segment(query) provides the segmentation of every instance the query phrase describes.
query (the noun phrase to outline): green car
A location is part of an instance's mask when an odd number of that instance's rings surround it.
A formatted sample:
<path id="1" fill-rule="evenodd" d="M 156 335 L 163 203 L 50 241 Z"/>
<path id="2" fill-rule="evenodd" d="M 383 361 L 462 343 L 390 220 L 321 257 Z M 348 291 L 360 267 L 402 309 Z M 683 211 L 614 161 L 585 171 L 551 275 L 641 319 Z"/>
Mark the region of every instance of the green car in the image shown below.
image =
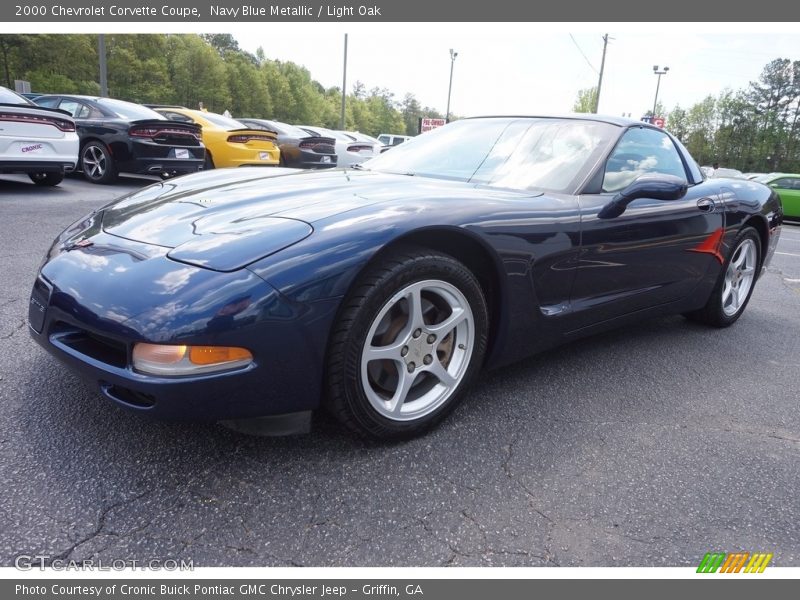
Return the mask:
<path id="1" fill-rule="evenodd" d="M 792 219 L 800 219 L 800 174 L 776 173 L 771 173 L 754 178 L 755 180 L 774 188 L 780 197 L 783 205 L 784 213 L 784 217 Z"/>

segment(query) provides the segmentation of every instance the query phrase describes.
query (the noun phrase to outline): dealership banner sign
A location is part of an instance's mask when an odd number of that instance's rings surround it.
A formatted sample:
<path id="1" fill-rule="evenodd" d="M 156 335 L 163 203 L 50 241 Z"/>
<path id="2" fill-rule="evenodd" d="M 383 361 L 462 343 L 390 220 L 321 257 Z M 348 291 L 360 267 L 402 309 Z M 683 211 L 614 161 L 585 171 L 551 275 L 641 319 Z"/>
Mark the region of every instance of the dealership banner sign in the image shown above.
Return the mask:
<path id="1" fill-rule="evenodd" d="M 489 3 L 465 2 L 456 0 L 433 2 L 429 0 L 383 0 L 342 2 L 251 0 L 247 1 L 197 0 L 190 2 L 179 0 L 19 0 L 15 2 L 0 4 L 0 22 L 105 22 L 109 21 L 150 22 L 382 22 L 556 22 L 563 21 L 634 22 L 652 19 L 651 13 L 643 10 L 639 0 L 618 0 L 612 3 L 585 2 L 569 3 L 520 2 L 516 0 L 495 0 Z M 763 0 L 758 3 L 727 4 L 720 10 L 721 4 L 712 2 L 698 3 L 685 0 L 674 0 L 670 5 L 670 14 L 683 16 L 692 21 L 730 22 L 743 21 L 775 21 L 775 15 L 781 15 L 781 22 L 796 21 L 800 16 L 800 4 L 783 2 L 779 0 Z"/>

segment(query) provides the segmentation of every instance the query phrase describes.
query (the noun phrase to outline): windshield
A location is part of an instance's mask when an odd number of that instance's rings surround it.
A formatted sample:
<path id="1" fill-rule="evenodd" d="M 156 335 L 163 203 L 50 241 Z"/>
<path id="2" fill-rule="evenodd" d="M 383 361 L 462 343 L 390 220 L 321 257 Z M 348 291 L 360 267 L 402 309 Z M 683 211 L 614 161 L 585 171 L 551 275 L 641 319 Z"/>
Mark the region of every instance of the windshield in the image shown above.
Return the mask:
<path id="1" fill-rule="evenodd" d="M 291 125 L 281 122 L 275 121 L 275 125 L 281 128 L 285 135 L 295 138 L 301 138 L 310 137 L 308 132 L 293 125 Z"/>
<path id="2" fill-rule="evenodd" d="M 29 105 L 32 104 L 29 100 L 6 88 L 0 87 L 0 103 L 11 104 Z"/>
<path id="3" fill-rule="evenodd" d="M 762 183 L 768 183 L 777 177 L 773 174 L 764 174 L 753 178 L 754 181 Z"/>
<path id="4" fill-rule="evenodd" d="M 247 129 L 247 126 L 240 122 L 231 118 L 225 117 L 225 116 L 213 113 L 203 112 L 202 117 L 217 126 L 227 130 Z"/>
<path id="5" fill-rule="evenodd" d="M 119 100 L 108 98 L 99 98 L 97 102 L 120 117 L 133 120 L 148 119 L 152 119 L 165 120 L 163 116 L 153 110 L 141 105 Z"/>
<path id="6" fill-rule="evenodd" d="M 373 143 L 379 145 L 384 145 L 374 137 L 358 132 L 351 132 L 347 135 L 349 135 L 358 141 L 364 141 Z"/>
<path id="7" fill-rule="evenodd" d="M 442 178 L 524 190 L 530 189 L 569 192 L 597 161 L 601 153 L 618 135 L 617 127 L 609 124 L 585 120 L 545 118 L 488 118 L 461 120 L 411 139 L 383 154 L 364 163 L 366 169 L 392 173 Z"/>

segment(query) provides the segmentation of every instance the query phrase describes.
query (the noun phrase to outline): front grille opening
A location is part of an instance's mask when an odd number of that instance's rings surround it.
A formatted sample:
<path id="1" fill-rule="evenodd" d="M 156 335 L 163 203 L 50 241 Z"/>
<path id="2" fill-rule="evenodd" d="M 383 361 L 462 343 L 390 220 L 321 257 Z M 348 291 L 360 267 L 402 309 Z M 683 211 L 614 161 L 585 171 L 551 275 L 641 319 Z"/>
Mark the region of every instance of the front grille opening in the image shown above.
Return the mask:
<path id="1" fill-rule="evenodd" d="M 139 408 L 152 408 L 155 404 L 155 398 L 151 395 L 129 389 L 121 386 L 105 384 L 101 383 L 101 387 L 104 393 L 111 398 L 119 402 Z"/>
<path id="2" fill-rule="evenodd" d="M 57 323 L 51 334 L 55 340 L 79 353 L 109 365 L 119 368 L 126 368 L 128 361 L 127 346 L 120 341 L 63 323 Z"/>

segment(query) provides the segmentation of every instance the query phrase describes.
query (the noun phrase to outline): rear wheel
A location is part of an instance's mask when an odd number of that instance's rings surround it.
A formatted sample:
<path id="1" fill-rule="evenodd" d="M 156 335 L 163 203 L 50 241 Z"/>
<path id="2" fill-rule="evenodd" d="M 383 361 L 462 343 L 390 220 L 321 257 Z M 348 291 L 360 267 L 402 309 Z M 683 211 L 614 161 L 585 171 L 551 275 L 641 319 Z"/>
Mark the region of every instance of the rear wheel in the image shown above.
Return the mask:
<path id="1" fill-rule="evenodd" d="M 204 165 L 204 170 L 210 170 L 215 168 L 214 162 L 210 152 L 206 150 Z"/>
<path id="2" fill-rule="evenodd" d="M 689 319 L 717 327 L 726 327 L 734 323 L 744 311 L 752 294 L 761 264 L 761 240 L 756 230 L 751 227 L 747 227 L 739 233 L 733 244 L 733 250 L 725 262 L 722 273 L 705 307 L 697 311 L 684 315 Z"/>
<path id="3" fill-rule="evenodd" d="M 81 167 L 85 178 L 92 183 L 103 184 L 113 183 L 117 178 L 117 171 L 111 154 L 105 145 L 100 142 L 93 141 L 87 143 L 84 147 L 81 154 Z"/>
<path id="4" fill-rule="evenodd" d="M 360 279 L 346 300 L 329 346 L 327 370 L 327 408 L 348 428 L 360 434 L 382 439 L 399 439 L 419 435 L 441 421 L 463 398 L 469 386 L 481 367 L 486 347 L 488 320 L 487 306 L 480 286 L 475 277 L 465 266 L 450 256 L 422 249 L 410 249 L 388 257 Z"/>
<path id="5" fill-rule="evenodd" d="M 44 173 L 33 173 L 29 174 L 30 179 L 38 186 L 55 186 L 62 182 L 64 178 L 64 174 L 61 172 L 48 172 Z"/>

